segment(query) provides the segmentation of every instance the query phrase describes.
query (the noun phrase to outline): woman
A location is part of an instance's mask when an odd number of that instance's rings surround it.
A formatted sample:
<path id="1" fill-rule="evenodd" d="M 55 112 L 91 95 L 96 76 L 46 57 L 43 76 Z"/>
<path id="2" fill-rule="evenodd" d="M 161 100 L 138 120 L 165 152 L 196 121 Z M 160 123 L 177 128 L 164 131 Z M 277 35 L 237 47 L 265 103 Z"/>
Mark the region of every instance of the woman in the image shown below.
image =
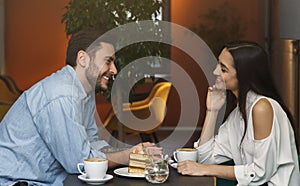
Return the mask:
<path id="1" fill-rule="evenodd" d="M 282 186 L 300 186 L 300 178 L 297 151 L 292 124 L 292 118 L 290 113 L 284 105 L 274 86 L 268 66 L 268 57 L 263 48 L 253 42 L 240 41 L 227 44 L 223 48 L 219 56 L 219 62 L 213 73 L 216 77 L 215 85 L 209 88 L 207 96 L 207 112 L 202 132 L 199 140 L 195 142 L 195 146 L 198 150 L 198 159 L 199 163 L 188 161 L 182 162 L 178 164 L 178 172 L 186 175 L 209 176 L 216 176 L 221 178 L 237 180 L 238 185 L 260 185 L 264 184 Z M 224 89 L 227 93 L 227 99 L 224 123 L 219 129 L 218 135 L 214 136 L 216 120 L 219 111 L 225 102 L 226 97 Z M 215 165 L 229 160 L 234 160 L 235 166 Z"/>

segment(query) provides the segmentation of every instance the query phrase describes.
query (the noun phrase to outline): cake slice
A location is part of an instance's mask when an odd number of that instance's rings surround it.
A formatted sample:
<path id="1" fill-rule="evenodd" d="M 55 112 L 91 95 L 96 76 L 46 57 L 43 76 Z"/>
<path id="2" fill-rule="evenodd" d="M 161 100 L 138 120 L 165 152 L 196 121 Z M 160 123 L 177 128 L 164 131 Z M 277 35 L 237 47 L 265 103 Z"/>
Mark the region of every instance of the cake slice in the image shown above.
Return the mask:
<path id="1" fill-rule="evenodd" d="M 129 155 L 129 166 L 128 171 L 129 173 L 138 174 L 144 174 L 144 171 L 146 166 L 146 162 L 149 158 L 149 155 L 145 154 L 141 154 L 131 153 Z"/>

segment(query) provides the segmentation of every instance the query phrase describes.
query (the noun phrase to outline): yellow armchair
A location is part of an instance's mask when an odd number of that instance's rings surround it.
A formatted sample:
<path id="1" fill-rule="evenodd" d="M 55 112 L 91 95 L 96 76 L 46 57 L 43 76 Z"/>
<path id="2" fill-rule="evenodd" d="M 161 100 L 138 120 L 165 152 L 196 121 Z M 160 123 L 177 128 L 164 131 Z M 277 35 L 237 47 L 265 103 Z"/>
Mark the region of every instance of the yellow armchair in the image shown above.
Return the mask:
<path id="1" fill-rule="evenodd" d="M 126 121 L 126 123 L 130 123 L 130 126 L 138 126 L 136 127 L 130 127 L 124 125 L 124 131 L 118 131 L 118 125 L 119 121 L 113 109 L 111 109 L 104 121 L 104 126 L 113 134 L 120 132 L 129 133 L 138 133 L 142 138 L 142 134 L 150 134 L 154 137 L 154 142 L 158 143 L 158 139 L 157 139 L 155 131 L 161 126 L 165 117 L 166 110 L 166 106 L 172 84 L 169 82 L 159 82 L 154 85 L 149 94 L 145 99 L 139 101 L 135 101 L 131 103 L 123 103 L 122 116 Z M 133 123 L 137 120 L 131 120 L 129 115 L 133 114 L 136 118 L 147 122 Z M 138 130 L 142 128 L 144 130 Z M 151 119 L 148 118 L 151 116 Z"/>

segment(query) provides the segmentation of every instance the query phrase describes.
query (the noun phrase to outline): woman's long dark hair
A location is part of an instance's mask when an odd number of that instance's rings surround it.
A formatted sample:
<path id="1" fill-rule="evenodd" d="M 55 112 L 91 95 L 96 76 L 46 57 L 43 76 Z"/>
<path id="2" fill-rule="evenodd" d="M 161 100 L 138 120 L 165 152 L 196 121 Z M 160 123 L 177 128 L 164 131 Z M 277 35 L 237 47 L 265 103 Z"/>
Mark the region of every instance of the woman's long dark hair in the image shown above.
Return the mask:
<path id="1" fill-rule="evenodd" d="M 277 101 L 281 106 L 287 115 L 294 129 L 294 120 L 290 112 L 284 103 L 275 87 L 270 70 L 269 63 L 269 58 L 267 54 L 263 48 L 257 44 L 252 42 L 246 41 L 237 41 L 230 43 L 226 44 L 222 49 L 226 48 L 230 53 L 234 60 L 234 65 L 237 71 L 238 87 L 239 88 L 237 100 L 231 91 L 227 91 L 227 102 L 225 116 L 225 120 L 226 120 L 231 111 L 235 108 L 237 103 L 245 124 L 244 129 L 244 133 L 241 142 L 241 144 L 245 136 L 248 123 L 247 119 L 246 110 L 246 97 L 249 90 L 251 90 L 260 95 L 266 96 L 271 98 Z"/>

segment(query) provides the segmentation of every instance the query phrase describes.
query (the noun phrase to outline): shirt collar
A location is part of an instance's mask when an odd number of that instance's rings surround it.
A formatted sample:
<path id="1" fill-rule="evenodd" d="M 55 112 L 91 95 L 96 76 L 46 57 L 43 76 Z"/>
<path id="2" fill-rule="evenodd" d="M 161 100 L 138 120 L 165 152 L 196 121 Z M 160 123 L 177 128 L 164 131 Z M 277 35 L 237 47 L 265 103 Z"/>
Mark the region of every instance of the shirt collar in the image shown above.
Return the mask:
<path id="1" fill-rule="evenodd" d="M 77 75 L 75 70 L 74 69 L 74 68 L 69 65 L 68 65 L 64 68 L 67 74 L 68 73 L 70 76 L 71 77 L 72 93 L 75 98 L 84 98 L 88 96 L 83 87 L 83 86 L 80 81 Z"/>

